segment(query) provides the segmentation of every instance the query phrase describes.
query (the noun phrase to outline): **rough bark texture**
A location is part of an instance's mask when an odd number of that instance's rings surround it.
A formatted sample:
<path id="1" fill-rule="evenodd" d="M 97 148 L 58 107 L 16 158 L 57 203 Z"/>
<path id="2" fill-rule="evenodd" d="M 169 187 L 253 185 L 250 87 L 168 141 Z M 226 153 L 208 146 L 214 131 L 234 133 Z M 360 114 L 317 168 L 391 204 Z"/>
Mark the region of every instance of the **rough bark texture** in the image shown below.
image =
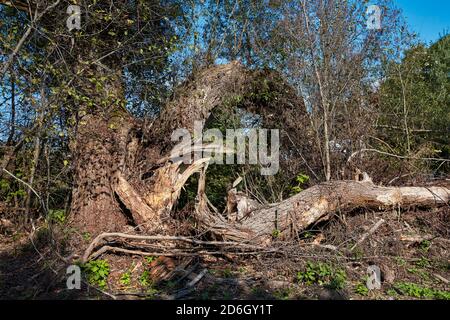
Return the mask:
<path id="1" fill-rule="evenodd" d="M 72 210 L 75 225 L 83 232 L 95 233 L 100 229 L 112 231 L 117 231 L 130 222 L 122 211 L 114 193 L 115 175 L 114 173 L 117 168 L 118 162 L 114 155 L 113 151 L 117 142 L 115 133 L 108 126 L 108 121 L 101 121 L 97 117 L 87 116 L 78 127 L 77 135 L 74 142 L 71 147 L 73 156 L 75 160 L 74 167 L 74 188 L 72 204 Z"/>
<path id="2" fill-rule="evenodd" d="M 145 128 L 142 123 L 134 119 L 122 108 L 116 105 L 101 106 L 111 93 L 118 98 L 123 96 L 120 78 L 112 78 L 104 93 L 95 92 L 95 88 L 83 83 L 77 84 L 86 93 L 93 97 L 97 104 L 95 109 L 79 105 L 76 134 L 71 144 L 71 149 L 74 161 L 74 187 L 72 205 L 72 223 L 80 233 L 88 233 L 94 236 L 102 232 L 121 231 L 125 225 L 145 225 L 146 230 L 161 228 L 160 219 L 170 212 L 182 186 L 189 176 L 179 174 L 179 164 L 166 163 L 158 164 L 158 160 L 164 155 L 161 151 L 170 143 L 170 134 L 175 125 L 189 127 L 189 122 L 202 117 L 203 111 L 194 105 L 201 105 L 199 101 L 192 97 L 198 97 L 200 92 L 210 92 L 217 83 L 205 81 L 199 87 L 187 89 L 177 100 L 168 105 L 161 118 L 166 120 L 157 120 L 158 124 Z M 224 82 L 230 86 L 240 72 L 231 67 L 229 72 L 225 67 L 223 72 L 231 73 Z M 219 85 L 205 110 L 220 102 L 219 94 L 222 89 Z M 186 114 L 190 108 L 199 112 L 194 114 Z M 184 105 L 186 99 L 191 101 L 188 108 Z M 101 69 L 91 71 L 98 75 Z"/>
<path id="3" fill-rule="evenodd" d="M 268 70 L 254 71 L 248 70 L 236 62 L 224 65 L 214 66 L 200 71 L 178 89 L 159 117 L 149 125 L 130 116 L 119 101 L 124 101 L 121 70 L 105 71 L 103 67 L 75 65 L 74 74 L 81 76 L 71 83 L 81 93 L 92 100 L 92 106 L 75 105 L 77 125 L 71 145 L 73 160 L 74 182 L 71 223 L 81 236 L 88 232 L 92 238 L 105 232 L 121 232 L 127 225 L 136 226 L 145 234 L 167 234 L 171 232 L 171 225 L 175 223 L 171 213 L 184 185 L 192 175 L 199 174 L 198 194 L 194 217 L 197 221 L 196 227 L 213 239 L 250 243 L 254 245 L 268 245 L 274 237 L 292 237 L 315 222 L 329 218 L 336 210 L 349 210 L 359 207 L 375 208 L 386 207 L 433 206 L 447 204 L 450 196 L 450 189 L 443 187 L 379 187 L 368 181 L 331 181 L 317 185 L 279 203 L 263 207 L 242 195 L 230 193 L 228 204 L 228 218 L 211 209 L 205 193 L 208 159 L 201 159 L 186 167 L 179 162 L 173 163 L 168 156 L 174 146 L 170 136 L 174 130 L 183 128 L 192 132 L 196 121 L 207 121 L 213 110 L 238 97 L 242 108 L 261 115 L 263 128 L 284 128 L 281 140 L 282 148 L 286 148 L 281 161 L 292 158 L 292 146 L 314 175 L 319 180 L 304 153 L 317 154 L 313 149 L 312 136 L 305 107 L 294 90 L 274 72 Z M 102 91 L 84 80 L 102 75 L 107 79 Z M 24 142 L 20 142 L 16 147 L 6 150 L 0 166 L 6 168 L 15 151 Z M 2 71 L 6 71 L 20 47 L 19 43 Z M 28 10 L 28 5 L 21 1 L 12 1 L 20 10 Z M 135 251 L 109 246 L 112 251 L 135 254 Z M 328 155 L 326 165 L 326 181 L 330 178 L 330 163 Z M 48 10 L 60 3 L 56 2 L 33 19 L 38 20 Z M 111 67 L 119 65 L 118 61 L 110 60 Z M 0 0 L 0 4 L 11 5 L 11 1 Z M 27 38 L 32 29 L 28 29 L 21 42 Z M 323 104 L 326 109 L 328 104 L 324 99 Z M 97 60 L 92 56 L 91 61 Z"/>
<path id="4" fill-rule="evenodd" d="M 370 180 L 356 181 L 330 181 L 312 187 L 279 203 L 273 204 L 259 208 L 247 213 L 245 217 L 236 222 L 229 221 L 221 215 L 211 212 L 208 207 L 208 203 L 205 192 L 205 181 L 207 165 L 204 167 L 199 182 L 199 200 L 196 212 L 196 217 L 204 231 L 209 233 L 215 237 L 225 241 L 241 241 L 261 245 L 269 245 L 275 234 L 280 238 L 296 237 L 298 233 L 316 222 L 329 219 L 332 214 L 338 210 L 347 211 L 357 208 L 370 208 L 375 209 L 390 208 L 407 208 L 413 206 L 433 207 L 447 204 L 450 199 L 450 189 L 445 187 L 388 187 L 376 186 Z M 246 202 L 249 200 L 241 197 L 240 201 Z"/>
<path id="5" fill-rule="evenodd" d="M 161 227 L 160 220 L 168 218 L 184 184 L 191 175 L 200 171 L 205 160 L 200 161 L 187 168 L 181 168 L 181 163 L 173 163 L 167 160 L 173 145 L 171 134 L 175 129 L 184 128 L 192 132 L 195 120 L 206 121 L 212 109 L 222 105 L 229 99 L 249 92 L 271 73 L 252 72 L 245 69 L 237 61 L 226 65 L 215 66 L 201 71 L 177 90 L 173 98 L 161 112 L 161 116 L 148 126 L 134 119 L 123 110 L 114 106 L 104 109 L 98 107 L 95 111 L 87 110 L 79 119 L 77 133 L 72 145 L 72 150 L 75 161 L 75 184 L 72 209 L 78 227 L 94 235 L 106 231 L 117 231 L 126 224 L 137 225 L 144 224 L 147 230 Z M 116 96 L 121 96 L 121 86 L 119 80 L 109 85 L 109 92 L 115 92 Z M 285 109 L 303 111 L 302 105 L 294 105 L 299 101 L 291 102 Z M 92 88 L 85 88 L 85 92 L 96 95 Z M 285 95 L 288 87 L 282 86 Z M 102 97 L 95 98 L 100 102 Z"/>

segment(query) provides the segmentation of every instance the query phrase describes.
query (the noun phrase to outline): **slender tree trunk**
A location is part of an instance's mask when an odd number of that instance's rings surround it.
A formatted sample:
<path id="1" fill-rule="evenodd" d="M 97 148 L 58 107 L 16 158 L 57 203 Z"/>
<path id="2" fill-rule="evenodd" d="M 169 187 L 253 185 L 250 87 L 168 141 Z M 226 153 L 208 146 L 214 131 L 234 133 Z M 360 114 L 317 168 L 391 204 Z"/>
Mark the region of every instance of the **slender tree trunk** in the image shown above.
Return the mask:
<path id="1" fill-rule="evenodd" d="M 311 62 L 313 66 L 314 70 L 319 89 L 319 93 L 321 101 L 322 111 L 322 120 L 324 128 L 323 147 L 325 158 L 323 159 L 324 173 L 326 181 L 329 181 L 331 178 L 331 169 L 329 131 L 329 105 L 321 75 L 317 62 L 316 57 L 314 45 L 314 39 L 310 29 L 310 24 L 305 1 L 301 1 L 302 9 L 306 27 L 308 39 L 308 47 L 310 52 Z"/>
<path id="2" fill-rule="evenodd" d="M 35 176 L 36 170 L 38 166 L 39 158 L 41 151 L 41 129 L 39 128 L 38 134 L 35 138 L 34 141 L 34 145 L 33 156 L 30 171 L 30 176 L 28 182 L 29 185 L 33 187 L 34 183 Z M 27 198 L 25 207 L 26 209 L 26 213 L 29 218 L 30 215 L 31 201 L 33 197 L 33 193 L 30 188 L 27 191 Z"/>
<path id="3" fill-rule="evenodd" d="M 35 176 L 36 170 L 38 166 L 39 158 L 41 151 L 41 144 L 42 132 L 44 121 L 45 115 L 45 111 L 47 108 L 47 103 L 45 90 L 41 87 L 41 103 L 40 107 L 37 111 L 38 115 L 37 116 L 37 132 L 34 141 L 34 145 L 33 156 L 31 164 L 30 173 L 28 184 L 33 188 Z M 33 195 L 32 189 L 28 188 L 27 193 L 26 205 L 25 205 L 27 217 L 30 217 L 30 212 L 31 202 Z"/>
<path id="4" fill-rule="evenodd" d="M 323 108 L 324 108 L 323 114 L 324 118 L 324 136 L 325 164 L 325 176 L 327 182 L 331 179 L 331 168 L 330 151 L 329 130 L 329 126 L 328 128 L 329 121 L 328 104 L 325 104 Z"/>
<path id="5" fill-rule="evenodd" d="M 15 133 L 15 125 L 16 127 L 15 120 L 16 115 L 15 94 L 15 82 L 13 74 L 11 77 L 11 107 L 10 126 L 10 130 L 6 144 L 8 146 L 12 145 L 14 139 Z"/>
<path id="6" fill-rule="evenodd" d="M 404 81 L 402 75 L 400 67 L 399 68 L 399 75 L 402 91 L 402 96 L 403 116 L 403 120 L 404 128 L 406 135 L 407 152 L 410 154 L 411 150 L 410 132 L 408 124 L 408 113 L 406 95 L 406 89 Z"/>

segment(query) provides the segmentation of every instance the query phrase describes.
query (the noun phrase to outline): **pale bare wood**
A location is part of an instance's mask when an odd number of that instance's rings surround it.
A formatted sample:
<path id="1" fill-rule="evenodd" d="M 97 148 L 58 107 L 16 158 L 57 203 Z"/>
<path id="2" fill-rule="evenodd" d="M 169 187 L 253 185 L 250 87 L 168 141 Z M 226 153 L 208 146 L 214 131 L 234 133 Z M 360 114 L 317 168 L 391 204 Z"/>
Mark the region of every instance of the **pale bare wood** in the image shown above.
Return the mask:
<path id="1" fill-rule="evenodd" d="M 369 231 L 365 232 L 361 238 L 351 247 L 350 251 L 352 251 L 363 242 L 379 228 L 385 221 L 384 219 L 380 219 Z"/>
<path id="2" fill-rule="evenodd" d="M 303 230 L 319 220 L 326 220 L 337 210 L 349 210 L 361 207 L 378 209 L 395 207 L 425 206 L 430 207 L 444 205 L 449 202 L 450 190 L 444 187 L 381 187 L 367 181 L 330 181 L 312 187 L 282 202 L 251 212 L 249 216 L 238 222 L 228 223 L 219 217 L 209 214 L 205 205 L 199 205 L 198 218 L 205 228 L 226 240 L 240 241 L 244 240 L 262 244 L 269 244 L 276 228 L 281 235 L 286 235 L 293 225 L 297 231 Z"/>
<path id="3" fill-rule="evenodd" d="M 155 223 L 159 221 L 159 218 L 156 212 L 150 207 L 144 201 L 135 190 L 120 173 L 117 177 L 117 185 L 115 191 L 121 200 L 130 211 L 132 215 L 135 222 L 139 224 L 144 222 L 153 220 Z"/>

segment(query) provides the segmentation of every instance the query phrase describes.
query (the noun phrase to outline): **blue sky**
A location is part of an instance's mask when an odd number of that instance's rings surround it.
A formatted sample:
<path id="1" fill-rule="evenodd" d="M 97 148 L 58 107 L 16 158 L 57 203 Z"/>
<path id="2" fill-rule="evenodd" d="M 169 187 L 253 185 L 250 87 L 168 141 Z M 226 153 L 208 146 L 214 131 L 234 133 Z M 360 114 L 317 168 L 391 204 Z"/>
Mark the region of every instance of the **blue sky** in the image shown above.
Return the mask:
<path id="1" fill-rule="evenodd" d="M 443 34 L 445 30 L 450 31 L 450 0 L 394 0 L 399 8 L 402 9 L 403 13 L 407 20 L 412 30 L 419 33 L 421 39 L 427 43 L 439 39 L 439 36 Z"/>

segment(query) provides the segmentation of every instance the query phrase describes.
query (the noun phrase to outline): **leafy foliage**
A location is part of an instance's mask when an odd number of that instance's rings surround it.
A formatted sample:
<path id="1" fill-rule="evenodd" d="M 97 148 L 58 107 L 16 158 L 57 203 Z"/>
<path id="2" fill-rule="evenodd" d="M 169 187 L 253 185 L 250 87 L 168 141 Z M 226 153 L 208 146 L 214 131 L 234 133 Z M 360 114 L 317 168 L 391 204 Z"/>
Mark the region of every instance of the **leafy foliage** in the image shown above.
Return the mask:
<path id="1" fill-rule="evenodd" d="M 157 257 L 153 256 L 147 256 L 149 257 L 145 257 L 146 262 L 150 264 L 151 263 L 157 259 Z"/>
<path id="2" fill-rule="evenodd" d="M 419 154 L 423 157 L 430 156 L 448 158 L 450 154 L 450 144 L 449 135 L 443 133 L 448 132 L 450 120 L 450 114 L 448 110 L 450 82 L 448 75 L 448 53 L 450 49 L 450 35 L 446 35 L 429 47 L 419 44 L 407 50 L 401 62 L 389 61 L 387 65 L 387 77 L 380 87 L 380 101 L 381 113 L 379 122 L 382 139 L 391 146 L 391 150 L 399 154 L 411 153 Z M 449 166 L 443 165 L 438 169 L 445 170 Z"/>
<path id="3" fill-rule="evenodd" d="M 126 286 L 130 285 L 131 281 L 131 274 L 128 270 L 127 272 L 124 272 L 121 276 L 119 280 L 122 285 Z"/>
<path id="4" fill-rule="evenodd" d="M 431 288 L 423 287 L 414 283 L 405 282 L 401 282 L 394 285 L 395 290 L 401 294 L 401 295 L 418 298 L 434 299 L 443 300 L 450 300 L 450 292 L 446 291 L 430 289 Z"/>
<path id="5" fill-rule="evenodd" d="M 363 296 L 367 296 L 369 292 L 369 290 L 364 282 L 358 282 L 355 288 L 354 292 L 358 294 Z"/>
<path id="6" fill-rule="evenodd" d="M 139 278 L 139 282 L 143 287 L 147 287 L 152 285 L 152 282 L 150 276 L 150 272 L 148 270 L 144 270 L 140 277 Z"/>
<path id="7" fill-rule="evenodd" d="M 303 185 L 307 183 L 309 181 L 310 177 L 304 174 L 300 174 L 295 178 L 296 181 L 296 185 L 292 187 L 291 191 L 291 195 L 294 195 L 300 193 L 302 190 L 303 192 Z"/>
<path id="8" fill-rule="evenodd" d="M 110 271 L 109 263 L 105 260 L 92 260 L 83 265 L 83 269 L 86 274 L 88 282 L 92 284 L 97 285 L 102 288 L 105 288 L 107 284 L 107 279 L 109 275 Z"/>
<path id="9" fill-rule="evenodd" d="M 66 214 L 65 210 L 60 210 L 62 209 L 57 210 L 51 209 L 48 214 L 48 220 L 54 222 L 61 224 L 63 224 L 66 220 Z"/>
<path id="10" fill-rule="evenodd" d="M 331 266 L 327 264 L 320 262 L 315 263 L 313 262 L 307 262 L 305 270 L 297 272 L 297 281 L 305 283 L 309 285 L 314 284 L 325 285 L 332 289 L 340 289 L 344 288 L 347 277 L 345 271 L 339 268 L 335 269 Z"/>

